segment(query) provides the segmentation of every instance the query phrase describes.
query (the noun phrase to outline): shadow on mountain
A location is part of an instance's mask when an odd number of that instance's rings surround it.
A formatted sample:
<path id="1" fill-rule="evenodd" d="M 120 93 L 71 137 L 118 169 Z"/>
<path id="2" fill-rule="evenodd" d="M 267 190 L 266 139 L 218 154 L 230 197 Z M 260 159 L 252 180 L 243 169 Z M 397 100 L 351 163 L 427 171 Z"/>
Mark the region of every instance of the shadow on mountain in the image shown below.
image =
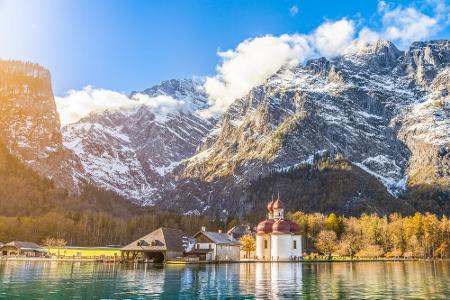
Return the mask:
<path id="1" fill-rule="evenodd" d="M 317 165 L 304 165 L 297 169 L 289 172 L 273 173 L 252 183 L 249 189 L 250 200 L 254 205 L 257 211 L 264 210 L 267 200 L 279 192 L 288 209 L 292 211 L 299 210 L 309 213 L 316 212 L 342 214 L 348 216 L 358 216 L 364 213 L 375 213 L 379 215 L 384 215 L 396 212 L 403 214 L 412 214 L 416 211 L 409 203 L 402 199 L 396 198 L 389 194 L 384 186 L 374 177 L 358 167 L 345 160 L 341 160 L 332 163 Z"/>
<path id="2" fill-rule="evenodd" d="M 289 170 L 270 172 L 264 176 L 254 176 L 254 179 L 246 183 L 242 179 L 240 184 L 235 184 L 236 178 L 242 176 L 241 170 L 237 169 L 235 175 L 215 178 L 211 183 L 193 178 L 185 178 L 180 181 L 175 191 L 167 192 L 166 197 L 158 205 L 170 210 L 195 214 L 207 214 L 215 217 L 222 218 L 230 216 L 244 218 L 249 221 L 255 221 L 265 216 L 267 201 L 274 197 L 279 193 L 289 211 L 294 211 L 334 213 L 350 216 L 358 216 L 364 213 L 375 213 L 382 215 L 398 212 L 404 215 L 413 214 L 416 210 L 412 202 L 402 198 L 396 198 L 389 194 L 386 189 L 378 179 L 344 159 L 322 159 L 311 165 L 305 164 Z M 258 165 L 254 160 L 246 165 Z"/>
<path id="3" fill-rule="evenodd" d="M 127 200 L 112 192 L 103 190 L 89 184 L 82 186 L 80 196 L 72 195 L 65 190 L 56 186 L 52 180 L 42 177 L 35 171 L 23 163 L 17 158 L 9 153 L 5 145 L 0 142 L 0 215 L 7 216 L 28 216 L 44 214 L 50 211 L 75 212 L 79 212 L 88 210 L 94 212 L 102 212 L 110 214 L 114 216 L 131 216 L 143 210 Z"/>
<path id="4" fill-rule="evenodd" d="M 450 191 L 449 187 L 437 185 L 431 185 L 424 184 L 412 186 L 401 198 L 402 198 L 409 203 L 419 211 L 424 212 L 428 212 L 433 213 L 439 215 L 450 215 Z"/>

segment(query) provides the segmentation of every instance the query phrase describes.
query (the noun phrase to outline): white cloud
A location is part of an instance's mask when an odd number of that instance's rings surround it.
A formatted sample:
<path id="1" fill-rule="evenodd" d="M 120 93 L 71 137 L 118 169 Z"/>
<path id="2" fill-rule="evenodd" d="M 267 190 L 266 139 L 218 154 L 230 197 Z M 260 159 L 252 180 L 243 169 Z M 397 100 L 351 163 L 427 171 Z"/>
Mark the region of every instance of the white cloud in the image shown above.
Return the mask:
<path id="1" fill-rule="evenodd" d="M 326 21 L 311 33 L 307 35 L 299 35 L 265 36 L 246 40 L 238 45 L 236 49 L 217 53 L 222 60 L 217 69 L 217 75 L 206 79 L 205 89 L 210 98 L 211 108 L 207 111 L 215 113 L 221 113 L 236 99 L 244 96 L 252 88 L 262 83 L 283 66 L 301 62 L 313 56 L 320 56 L 331 57 L 363 47 L 380 39 L 390 40 L 402 48 L 414 41 L 429 38 L 449 23 L 449 7 L 441 0 L 427 0 L 434 14 L 428 15 L 411 6 L 407 7 L 398 6 L 392 7 L 384 1 L 378 1 L 378 12 L 381 23 L 379 28 L 360 27 L 355 21 L 345 18 L 335 21 Z M 294 11 L 298 10 L 293 6 Z"/>
<path id="2" fill-rule="evenodd" d="M 354 22 L 343 19 L 335 22 L 326 22 L 320 26 L 310 36 L 297 35 L 265 36 L 246 40 L 238 45 L 236 49 L 217 53 L 223 62 L 217 68 L 217 75 L 207 78 L 204 86 L 206 92 L 209 96 L 211 107 L 204 112 L 204 115 L 222 113 L 235 99 L 245 96 L 252 88 L 261 84 L 282 67 L 289 65 L 295 65 L 316 54 L 329 57 L 340 54 L 354 40 Z"/>
<path id="3" fill-rule="evenodd" d="M 326 21 L 310 33 L 305 35 L 297 34 L 276 36 L 268 35 L 248 39 L 242 42 L 234 49 L 217 53 L 222 62 L 216 67 L 218 74 L 206 78 L 204 88 L 209 97 L 210 107 L 203 112 L 205 116 L 223 113 L 235 99 L 245 96 L 251 89 L 261 84 L 277 71 L 284 66 L 301 63 L 306 59 L 316 56 L 331 57 L 363 47 L 380 39 L 387 39 L 402 47 L 408 46 L 412 41 L 430 38 L 450 23 L 450 7 L 442 0 L 427 0 L 428 14 L 412 6 L 399 6 L 393 7 L 384 1 L 379 1 L 378 10 L 379 26 L 375 28 L 370 28 L 350 19 L 346 18 L 334 21 Z M 138 95 L 136 99 L 130 100 L 126 95 L 112 91 L 91 88 L 87 87 L 81 91 L 70 91 L 65 97 L 57 98 L 58 108 L 61 115 L 62 122 L 66 124 L 77 120 L 91 112 L 99 112 L 108 109 L 126 108 L 146 105 L 159 112 L 163 113 L 176 110 L 184 109 L 186 103 L 164 96 L 153 98 L 143 95 Z M 291 16 L 298 13 L 298 7 L 294 5 L 290 9 Z"/>
<path id="4" fill-rule="evenodd" d="M 297 15 L 299 11 L 298 7 L 297 5 L 293 5 L 289 10 L 290 15 L 293 16 Z"/>
<path id="5" fill-rule="evenodd" d="M 354 38 L 355 30 L 355 26 L 354 22 L 346 19 L 342 19 L 335 22 L 326 22 L 319 26 L 311 36 L 312 41 L 313 45 L 321 56 L 332 57 L 341 54 L 352 42 Z"/>
<path id="6" fill-rule="evenodd" d="M 381 35 L 386 39 L 396 41 L 402 46 L 408 46 L 411 42 L 427 38 L 433 34 L 438 30 L 438 19 L 433 17 L 428 16 L 411 7 L 404 9 L 398 8 L 391 10 L 385 7 L 382 19 L 384 29 Z"/>
<path id="7" fill-rule="evenodd" d="M 89 85 L 81 90 L 72 90 L 62 97 L 56 97 L 56 103 L 62 125 L 73 123 L 92 113 L 100 113 L 106 110 L 115 110 L 128 111 L 137 109 L 144 105 L 153 110 L 156 114 L 163 115 L 175 111 L 183 110 L 186 106 L 184 101 L 177 100 L 168 96 L 164 96 L 150 97 L 144 94 L 136 94 L 131 99 L 124 94 L 114 91 L 103 89 L 95 89 Z"/>
<path id="8" fill-rule="evenodd" d="M 302 61 L 309 55 L 311 50 L 305 37 L 298 35 L 283 35 L 277 37 L 268 35 L 262 37 L 246 40 L 238 45 L 236 49 L 218 53 L 222 60 L 222 65 L 217 67 L 218 74 L 216 76 L 207 78 L 204 86 L 207 93 L 210 97 L 211 105 L 209 112 L 213 113 L 222 112 L 237 98 L 244 96 L 250 89 L 260 84 L 279 69 L 285 65 L 296 64 Z"/>

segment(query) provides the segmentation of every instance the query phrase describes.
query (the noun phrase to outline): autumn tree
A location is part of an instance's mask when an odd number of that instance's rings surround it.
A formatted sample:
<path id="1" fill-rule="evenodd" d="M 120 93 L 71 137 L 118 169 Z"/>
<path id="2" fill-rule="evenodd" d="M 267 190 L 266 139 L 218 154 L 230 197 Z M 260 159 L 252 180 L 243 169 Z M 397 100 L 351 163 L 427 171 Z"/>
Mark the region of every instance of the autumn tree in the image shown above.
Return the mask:
<path id="1" fill-rule="evenodd" d="M 404 219 L 397 214 L 393 214 L 389 216 L 388 233 L 388 239 L 389 245 L 392 251 L 397 251 L 391 254 L 394 256 L 392 257 L 401 256 L 406 249 L 407 243 L 405 234 L 404 229 Z M 398 255 L 399 253 L 400 251 L 400 255 Z"/>
<path id="2" fill-rule="evenodd" d="M 241 249 L 246 252 L 247 259 L 248 258 L 250 257 L 250 253 L 256 250 L 256 246 L 255 239 L 252 235 L 248 234 L 249 235 L 244 235 L 240 240 L 241 245 Z"/>
<path id="3" fill-rule="evenodd" d="M 318 234 L 315 245 L 318 250 L 322 253 L 328 256 L 328 259 L 331 259 L 331 255 L 334 250 L 335 250 L 337 243 L 337 237 L 335 232 L 330 230 L 323 230 Z"/>
<path id="4" fill-rule="evenodd" d="M 44 246 L 49 247 L 64 247 L 67 245 L 67 241 L 64 239 L 60 238 L 46 237 L 42 242 Z"/>
<path id="5" fill-rule="evenodd" d="M 335 213 L 330 213 L 328 217 L 325 222 L 325 226 L 327 230 L 331 230 L 335 232 L 338 238 L 339 237 L 340 237 L 343 231 L 344 227 L 344 222 L 343 218 L 339 216 L 339 217 L 334 214 Z"/>
<path id="6" fill-rule="evenodd" d="M 382 247 L 378 245 L 367 245 L 357 253 L 356 254 L 357 258 L 358 257 L 377 258 L 382 256 L 384 253 L 384 251 Z"/>
<path id="7" fill-rule="evenodd" d="M 361 240 L 360 236 L 353 232 L 349 232 L 344 234 L 339 243 L 338 248 L 338 253 L 343 256 L 349 256 L 353 258 L 353 256 L 357 253 L 361 246 Z"/>

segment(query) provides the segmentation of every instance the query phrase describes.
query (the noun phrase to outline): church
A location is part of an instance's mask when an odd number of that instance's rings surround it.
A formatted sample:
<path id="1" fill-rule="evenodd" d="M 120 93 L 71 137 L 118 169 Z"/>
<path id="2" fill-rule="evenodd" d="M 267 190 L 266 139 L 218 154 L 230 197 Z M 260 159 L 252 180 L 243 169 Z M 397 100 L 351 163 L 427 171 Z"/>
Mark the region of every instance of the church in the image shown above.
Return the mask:
<path id="1" fill-rule="evenodd" d="M 300 227 L 293 221 L 285 219 L 284 214 L 284 203 L 278 197 L 275 201 L 268 202 L 267 208 L 268 212 L 267 219 L 259 223 L 257 227 L 256 242 L 256 258 L 260 260 L 281 261 L 298 260 L 302 258 L 302 239 L 300 233 Z"/>

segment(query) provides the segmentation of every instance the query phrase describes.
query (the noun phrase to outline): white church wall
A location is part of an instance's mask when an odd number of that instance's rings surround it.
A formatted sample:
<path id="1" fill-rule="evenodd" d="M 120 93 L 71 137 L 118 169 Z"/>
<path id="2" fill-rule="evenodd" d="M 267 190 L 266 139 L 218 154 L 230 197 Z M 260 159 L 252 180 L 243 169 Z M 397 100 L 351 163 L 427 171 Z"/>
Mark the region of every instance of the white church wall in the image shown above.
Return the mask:
<path id="1" fill-rule="evenodd" d="M 303 251 L 302 244 L 302 240 L 301 235 L 293 235 L 292 238 L 292 246 L 291 244 L 292 250 L 291 255 L 297 257 L 297 258 L 302 256 Z"/>
<path id="2" fill-rule="evenodd" d="M 271 243 L 271 239 L 269 234 L 258 234 L 256 237 L 256 251 L 257 259 L 262 260 L 270 260 L 271 258 L 271 247 L 272 247 Z"/>
<path id="3" fill-rule="evenodd" d="M 291 256 L 292 242 L 292 236 L 289 234 L 272 234 L 271 238 L 272 240 L 272 260 L 276 261 L 279 260 L 290 260 L 292 255 Z"/>

